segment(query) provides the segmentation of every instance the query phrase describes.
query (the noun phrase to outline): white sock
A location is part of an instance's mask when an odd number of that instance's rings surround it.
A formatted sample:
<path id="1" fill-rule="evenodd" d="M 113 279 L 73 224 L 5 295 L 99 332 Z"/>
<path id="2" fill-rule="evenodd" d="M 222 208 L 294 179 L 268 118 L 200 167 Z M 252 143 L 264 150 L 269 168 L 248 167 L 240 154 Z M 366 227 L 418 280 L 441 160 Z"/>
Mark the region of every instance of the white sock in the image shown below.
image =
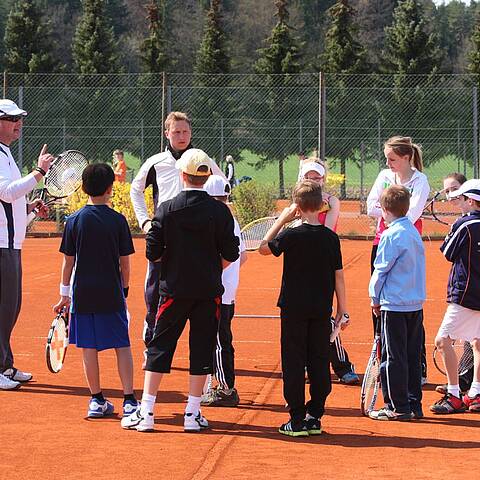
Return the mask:
<path id="1" fill-rule="evenodd" d="M 156 399 L 156 395 L 152 395 L 144 393 L 143 393 L 142 397 L 141 402 L 140 412 L 142 416 L 146 416 L 149 413 L 153 413 L 154 411 L 154 407 Z"/>
<path id="2" fill-rule="evenodd" d="M 199 413 L 201 401 L 201 397 L 197 397 L 189 395 L 188 398 L 187 407 L 186 405 L 185 413 L 192 413 L 196 415 Z"/>
<path id="3" fill-rule="evenodd" d="M 480 394 L 480 382 L 472 382 L 471 386 L 468 393 L 469 397 L 472 398 L 479 394 Z"/>
<path id="4" fill-rule="evenodd" d="M 447 389 L 448 393 L 458 398 L 460 398 L 460 391 L 458 383 L 457 385 L 448 385 Z"/>
<path id="5" fill-rule="evenodd" d="M 308 413 L 307 412 L 305 419 L 307 421 L 313 419 L 315 419 L 315 417 L 314 417 Z"/>

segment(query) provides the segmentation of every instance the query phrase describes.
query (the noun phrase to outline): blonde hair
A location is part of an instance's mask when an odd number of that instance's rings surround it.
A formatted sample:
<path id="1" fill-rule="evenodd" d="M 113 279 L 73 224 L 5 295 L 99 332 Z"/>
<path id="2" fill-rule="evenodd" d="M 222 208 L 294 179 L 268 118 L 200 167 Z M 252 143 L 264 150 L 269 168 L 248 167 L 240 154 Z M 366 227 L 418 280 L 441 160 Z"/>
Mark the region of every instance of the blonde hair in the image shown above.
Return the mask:
<path id="1" fill-rule="evenodd" d="M 420 145 L 413 143 L 411 137 L 393 136 L 387 140 L 384 144 L 384 148 L 391 148 L 397 155 L 404 156 L 409 156 L 411 165 L 419 171 L 423 171 L 422 150 Z"/>
<path id="2" fill-rule="evenodd" d="M 191 129 L 191 121 L 187 114 L 183 112 L 175 111 L 174 112 L 170 112 L 166 117 L 164 127 L 165 125 L 165 131 L 169 130 L 172 123 L 176 121 L 186 121 L 190 127 Z"/>
<path id="3" fill-rule="evenodd" d="M 304 212 L 312 212 L 319 211 L 324 203 L 323 201 L 322 188 L 319 183 L 311 180 L 303 180 L 295 185 L 292 195 L 293 202 L 297 204 L 300 210 Z"/>

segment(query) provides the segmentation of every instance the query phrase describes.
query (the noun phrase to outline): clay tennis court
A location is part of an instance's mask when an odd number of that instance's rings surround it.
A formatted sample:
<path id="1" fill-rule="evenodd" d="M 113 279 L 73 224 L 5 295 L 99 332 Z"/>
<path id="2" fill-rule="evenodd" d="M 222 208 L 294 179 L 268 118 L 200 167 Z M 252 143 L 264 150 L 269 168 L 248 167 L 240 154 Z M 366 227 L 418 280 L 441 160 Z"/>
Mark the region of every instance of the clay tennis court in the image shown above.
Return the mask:
<path id="1" fill-rule="evenodd" d="M 480 446 L 480 415 L 467 413 L 448 416 L 432 416 L 427 407 L 439 397 L 433 388 L 445 379 L 429 364 L 429 383 L 424 390 L 425 420 L 410 423 L 377 422 L 360 416 L 358 386 L 344 386 L 335 381 L 323 421 L 324 435 L 295 440 L 278 434 L 276 428 L 288 418 L 283 401 L 279 357 L 279 323 L 277 319 L 237 318 L 234 322 L 237 380 L 241 403 L 237 408 L 203 408 L 204 413 L 214 428 L 201 434 L 184 434 L 183 415 L 188 378 L 188 354 L 185 334 L 181 339 L 171 375 L 166 376 L 157 399 L 155 432 L 150 434 L 121 430 L 119 417 L 85 421 L 89 393 L 83 376 L 80 352 L 70 346 L 64 368 L 57 376 L 48 372 L 44 359 L 44 342 L 52 318 L 51 307 L 57 300 L 61 255 L 57 254 L 60 238 L 34 239 L 28 238 L 23 249 L 24 280 L 23 308 L 13 335 L 13 343 L 17 367 L 34 372 L 34 381 L 16 391 L 1 392 L 2 407 L 0 479 L 83 479 L 92 477 L 123 480 L 137 478 L 186 479 L 281 479 L 338 478 L 428 479 L 433 478 L 463 479 L 478 469 Z M 342 240 L 351 327 L 343 335 L 344 343 L 359 373 L 363 373 L 370 349 L 372 330 L 366 291 L 369 277 L 370 241 Z M 237 308 L 238 314 L 267 315 L 279 313 L 275 306 L 281 271 L 281 260 L 249 252 L 249 260 L 242 269 Z M 438 251 L 439 243 L 426 241 L 428 297 L 425 307 L 428 352 L 431 359 L 432 342 L 445 308 L 445 287 L 449 266 Z M 140 368 L 142 361 L 143 284 L 146 265 L 143 239 L 135 239 L 136 254 L 132 258 L 132 280 L 130 286 L 129 308 L 132 315 L 131 336 L 136 368 L 135 386 L 140 396 L 143 380 Z M 113 353 L 105 352 L 100 357 L 104 393 L 121 409 L 122 395 Z"/>

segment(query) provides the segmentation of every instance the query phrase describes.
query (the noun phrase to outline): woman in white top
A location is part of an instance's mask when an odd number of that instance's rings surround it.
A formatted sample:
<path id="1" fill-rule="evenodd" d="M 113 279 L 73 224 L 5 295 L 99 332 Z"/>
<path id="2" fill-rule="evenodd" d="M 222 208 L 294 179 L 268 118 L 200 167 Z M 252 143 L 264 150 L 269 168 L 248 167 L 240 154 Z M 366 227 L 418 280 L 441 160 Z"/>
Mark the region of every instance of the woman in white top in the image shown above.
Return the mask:
<path id="1" fill-rule="evenodd" d="M 373 273 L 373 263 L 375 259 L 381 234 L 387 227 L 383 218 L 379 200 L 383 191 L 392 185 L 398 184 L 407 188 L 411 194 L 409 211 L 407 215 L 421 235 L 423 226 L 421 216 L 429 196 L 430 188 L 426 175 L 422 173 L 423 167 L 421 147 L 413 142 L 410 137 L 395 136 L 388 139 L 384 145 L 384 152 L 387 168 L 380 172 L 367 198 L 367 214 L 377 219 L 377 226 L 371 254 L 371 269 Z M 422 360 L 422 383 L 426 383 L 426 355 L 424 346 Z M 372 319 L 375 333 L 377 319 L 372 313 Z"/>

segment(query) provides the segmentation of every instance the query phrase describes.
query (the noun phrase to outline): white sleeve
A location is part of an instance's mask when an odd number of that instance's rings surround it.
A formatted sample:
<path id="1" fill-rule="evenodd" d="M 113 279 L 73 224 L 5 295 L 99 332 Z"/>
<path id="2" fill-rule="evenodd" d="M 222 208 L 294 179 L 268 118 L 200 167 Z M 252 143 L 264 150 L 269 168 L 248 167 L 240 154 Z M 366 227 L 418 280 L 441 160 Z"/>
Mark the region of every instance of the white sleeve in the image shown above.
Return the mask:
<path id="1" fill-rule="evenodd" d="M 246 251 L 245 243 L 244 242 L 241 234 L 241 230 L 237 220 L 234 217 L 234 233 L 239 239 L 239 252 L 240 254 L 245 251 Z"/>
<path id="2" fill-rule="evenodd" d="M 407 216 L 414 224 L 421 216 L 428 198 L 430 191 L 430 187 L 428 183 L 427 177 L 425 175 L 421 175 L 411 191 L 410 206 Z"/>
<path id="3" fill-rule="evenodd" d="M 10 176 L 10 172 L 6 163 L 4 162 L 0 162 L 0 200 L 9 203 L 11 203 L 31 192 L 37 183 L 33 173 L 31 173 L 20 179 L 12 181 Z"/>
<path id="4" fill-rule="evenodd" d="M 229 181 L 225 175 L 212 158 L 210 158 L 212 165 L 212 171 L 214 175 L 218 175 L 222 177 L 224 180 Z"/>
<path id="5" fill-rule="evenodd" d="M 384 189 L 383 187 L 384 179 L 384 174 L 382 170 L 379 174 L 367 198 L 367 215 L 376 218 L 380 218 L 382 215 L 382 213 L 379 201 L 382 193 Z"/>
<path id="6" fill-rule="evenodd" d="M 138 173 L 131 184 L 130 195 L 134 210 L 141 229 L 146 221 L 150 219 L 148 213 L 144 195 L 148 173 L 152 166 L 151 162 L 146 161 L 141 167 Z"/>

